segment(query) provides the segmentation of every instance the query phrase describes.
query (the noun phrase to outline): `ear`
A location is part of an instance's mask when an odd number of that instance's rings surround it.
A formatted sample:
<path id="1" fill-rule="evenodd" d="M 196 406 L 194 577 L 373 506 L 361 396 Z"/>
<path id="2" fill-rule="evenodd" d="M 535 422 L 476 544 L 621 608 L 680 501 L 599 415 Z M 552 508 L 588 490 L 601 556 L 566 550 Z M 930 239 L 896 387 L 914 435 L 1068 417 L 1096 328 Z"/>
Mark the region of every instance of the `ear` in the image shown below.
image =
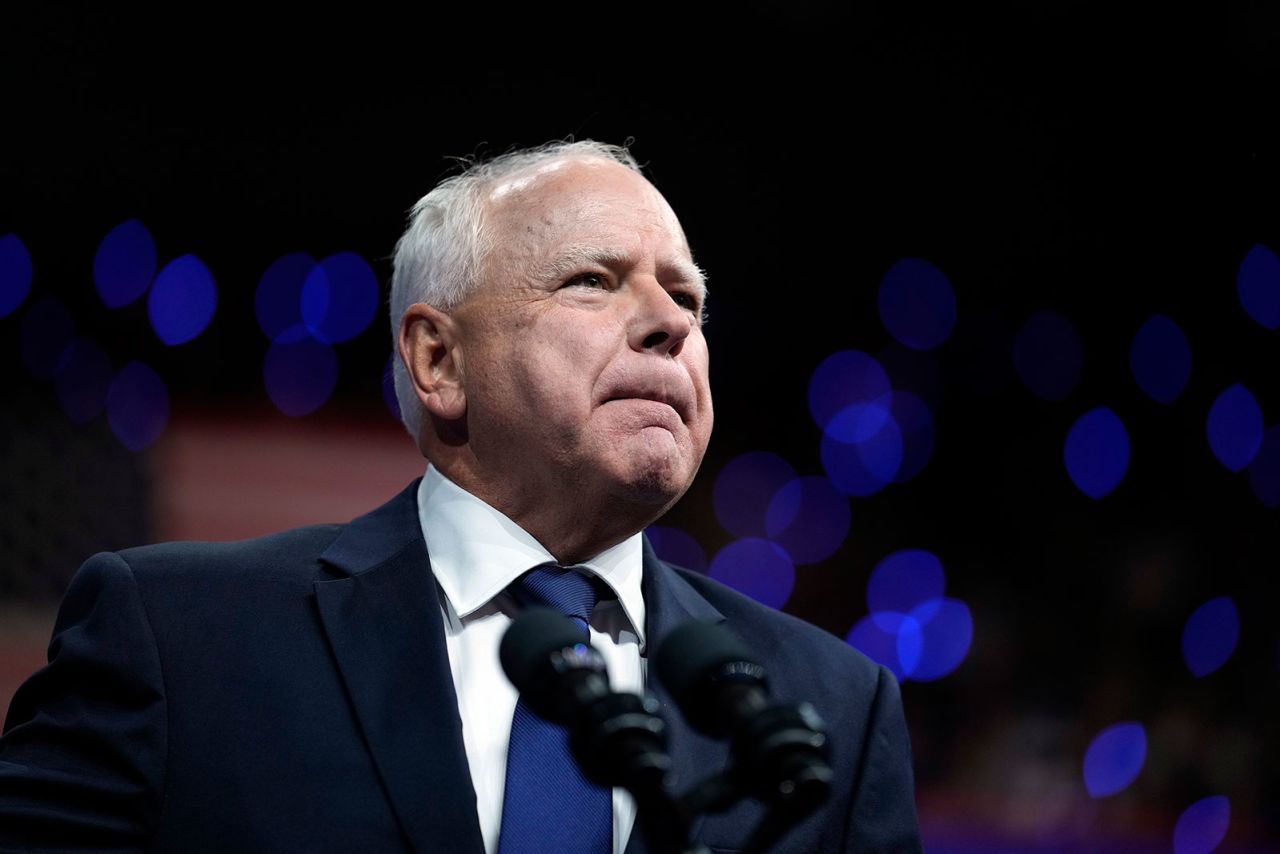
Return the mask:
<path id="1" fill-rule="evenodd" d="M 431 416 L 451 422 L 461 418 L 466 414 L 466 399 L 460 369 L 460 344 L 457 326 L 452 317 L 436 307 L 416 302 L 407 309 L 401 319 L 397 344 L 400 356 L 406 366 L 410 380 L 423 406 Z"/>

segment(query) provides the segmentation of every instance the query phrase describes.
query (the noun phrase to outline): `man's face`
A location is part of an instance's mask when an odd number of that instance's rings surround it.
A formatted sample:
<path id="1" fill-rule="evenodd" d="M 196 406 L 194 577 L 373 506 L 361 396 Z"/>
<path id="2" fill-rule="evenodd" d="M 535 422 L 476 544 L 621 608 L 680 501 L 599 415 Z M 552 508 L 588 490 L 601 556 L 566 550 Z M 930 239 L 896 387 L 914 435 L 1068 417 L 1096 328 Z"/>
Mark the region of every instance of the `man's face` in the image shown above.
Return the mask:
<path id="1" fill-rule="evenodd" d="M 564 160 L 499 185 L 490 197 L 488 226 L 493 248 L 482 265 L 478 290 L 453 312 L 461 334 L 461 374 L 466 396 L 468 442 L 489 477 L 507 478 L 525 494 L 586 502 L 609 498 L 666 508 L 684 493 L 700 466 L 714 420 L 708 378 L 708 351 L 701 327 L 703 288 L 676 216 L 655 189 L 635 172 L 605 160 Z"/>

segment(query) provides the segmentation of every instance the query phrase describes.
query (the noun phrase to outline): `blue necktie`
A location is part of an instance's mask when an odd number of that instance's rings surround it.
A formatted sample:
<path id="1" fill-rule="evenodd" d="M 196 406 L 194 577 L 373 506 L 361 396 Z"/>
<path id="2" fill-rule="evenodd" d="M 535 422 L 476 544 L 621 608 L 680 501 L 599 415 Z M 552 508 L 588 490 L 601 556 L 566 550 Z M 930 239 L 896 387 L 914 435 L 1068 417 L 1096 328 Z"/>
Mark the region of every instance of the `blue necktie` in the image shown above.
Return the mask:
<path id="1" fill-rule="evenodd" d="M 570 751 L 568 729 L 536 715 L 520 698 L 512 722 L 498 854 L 535 854 L 539 852 L 609 854 L 612 850 L 612 794 L 610 788 L 600 787 L 586 779 Z M 529 571 L 507 589 L 522 607 L 551 607 L 568 616 L 581 630 L 584 642 L 589 642 L 588 622 L 598 597 L 593 579 L 571 567 L 546 564 Z"/>

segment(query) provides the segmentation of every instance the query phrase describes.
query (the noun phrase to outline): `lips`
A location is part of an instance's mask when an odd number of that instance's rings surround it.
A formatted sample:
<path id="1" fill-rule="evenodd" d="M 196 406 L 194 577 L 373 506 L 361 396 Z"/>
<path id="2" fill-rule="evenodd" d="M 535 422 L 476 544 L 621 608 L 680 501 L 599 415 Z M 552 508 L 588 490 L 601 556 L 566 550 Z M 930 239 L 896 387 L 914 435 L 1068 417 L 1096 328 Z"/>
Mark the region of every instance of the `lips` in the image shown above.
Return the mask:
<path id="1" fill-rule="evenodd" d="M 604 403 L 629 400 L 642 400 L 665 404 L 673 409 L 679 416 L 683 422 L 688 422 L 693 412 L 693 396 L 687 389 L 654 383 L 621 387 L 611 390 L 605 399 Z"/>

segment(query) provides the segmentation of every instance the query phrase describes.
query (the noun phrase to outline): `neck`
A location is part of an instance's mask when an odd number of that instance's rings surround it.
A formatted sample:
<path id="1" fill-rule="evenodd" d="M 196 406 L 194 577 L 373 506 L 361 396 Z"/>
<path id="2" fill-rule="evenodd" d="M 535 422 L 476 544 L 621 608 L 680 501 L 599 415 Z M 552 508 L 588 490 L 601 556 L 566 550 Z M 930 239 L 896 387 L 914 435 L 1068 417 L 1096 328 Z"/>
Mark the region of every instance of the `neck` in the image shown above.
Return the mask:
<path id="1" fill-rule="evenodd" d="M 579 484 L 563 485 L 532 485 L 515 482 L 512 478 L 485 477 L 465 456 L 443 459 L 433 456 L 431 464 L 457 485 L 505 515 L 534 538 L 560 563 L 565 565 L 584 562 L 641 531 L 665 512 L 670 505 L 636 504 Z M 554 501 L 549 496 L 571 496 L 571 501 Z"/>

